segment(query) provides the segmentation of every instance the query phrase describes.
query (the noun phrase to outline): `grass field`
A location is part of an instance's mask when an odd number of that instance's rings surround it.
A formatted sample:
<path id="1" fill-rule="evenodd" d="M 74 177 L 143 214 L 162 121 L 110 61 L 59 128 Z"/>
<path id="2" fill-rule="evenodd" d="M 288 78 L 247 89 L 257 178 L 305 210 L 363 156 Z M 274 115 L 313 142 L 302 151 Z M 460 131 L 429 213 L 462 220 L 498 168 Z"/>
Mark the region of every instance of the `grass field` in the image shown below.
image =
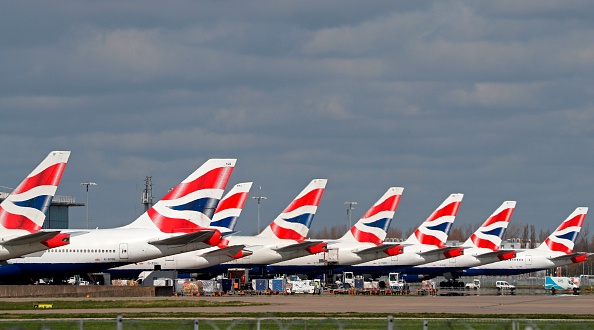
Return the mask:
<path id="1" fill-rule="evenodd" d="M 55 329 L 116 329 L 118 315 L 122 315 L 122 329 L 195 329 L 195 321 L 200 329 L 257 329 L 260 321 L 259 329 L 388 329 L 388 315 L 377 313 L 272 313 L 264 315 L 253 313 L 216 313 L 216 307 L 263 305 L 267 304 L 236 301 L 219 302 L 200 300 L 116 300 L 76 301 L 52 300 L 43 302 L 52 305 L 52 309 L 40 311 L 39 313 L 15 314 L 15 310 L 34 310 L 34 302 L 0 302 L 0 330 L 5 329 Z M 552 315 L 548 314 L 510 315 L 481 314 L 477 315 L 460 314 L 410 313 L 399 313 L 392 318 L 393 329 L 423 329 L 423 323 L 427 322 L 428 329 L 523 329 L 527 327 L 534 329 L 594 329 L 594 315 Z M 65 310 L 80 309 L 107 309 L 146 308 L 146 312 L 100 313 L 86 313 L 82 312 L 74 314 L 64 313 Z M 215 307 L 212 312 L 159 312 L 158 309 L 173 307 Z"/>

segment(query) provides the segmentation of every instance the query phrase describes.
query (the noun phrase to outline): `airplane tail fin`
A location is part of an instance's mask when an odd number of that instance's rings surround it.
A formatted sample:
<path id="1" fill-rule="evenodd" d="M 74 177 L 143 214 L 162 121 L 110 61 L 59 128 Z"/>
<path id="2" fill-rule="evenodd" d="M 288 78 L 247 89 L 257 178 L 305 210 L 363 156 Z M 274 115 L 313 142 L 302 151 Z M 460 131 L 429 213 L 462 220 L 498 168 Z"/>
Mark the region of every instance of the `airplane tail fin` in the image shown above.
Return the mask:
<path id="1" fill-rule="evenodd" d="M 572 253 L 578 235 L 583 225 L 588 209 L 588 207 L 578 207 L 570 214 L 566 220 L 561 223 L 561 225 L 536 249 L 567 253 L 568 254 Z"/>
<path id="2" fill-rule="evenodd" d="M 340 240 L 353 241 L 367 243 L 381 244 L 385 240 L 389 226 L 393 218 L 404 188 L 400 187 L 390 187 L 385 193 L 361 218 Z"/>
<path id="3" fill-rule="evenodd" d="M 40 231 L 60 181 L 70 155 L 71 151 L 52 151 L 46 157 L 17 187 L 0 205 L 0 230 L 4 233 L 14 230 L 22 230 L 28 233 L 34 233 Z"/>
<path id="4" fill-rule="evenodd" d="M 302 241 L 306 239 L 313 219 L 327 183 L 327 179 L 313 179 L 300 193 L 271 224 L 256 236 L 263 237 L 269 237 Z"/>
<path id="5" fill-rule="evenodd" d="M 209 227 L 212 228 L 218 229 L 223 233 L 233 231 L 235 227 L 237 220 L 241 213 L 244 206 L 250 190 L 252 186 L 252 182 L 238 183 L 222 198 L 216 209 Z"/>
<path id="6" fill-rule="evenodd" d="M 440 248 L 445 247 L 447 239 L 461 203 L 464 194 L 456 193 L 458 194 L 452 194 L 427 218 L 403 244 L 416 244 L 433 245 Z"/>
<path id="7" fill-rule="evenodd" d="M 493 213 L 482 225 L 482 226 L 477 229 L 462 246 L 482 248 L 486 248 L 497 252 L 501 247 L 502 239 L 508 226 L 510 220 L 515 208 L 516 202 L 514 201 L 504 201 Z"/>
<path id="8" fill-rule="evenodd" d="M 236 163 L 236 159 L 210 159 L 195 171 L 169 192 L 151 208 L 130 224 L 123 228 L 145 228 L 152 229 L 156 228 L 165 233 L 191 233 L 208 227 L 217 205 L 221 197 Z"/>

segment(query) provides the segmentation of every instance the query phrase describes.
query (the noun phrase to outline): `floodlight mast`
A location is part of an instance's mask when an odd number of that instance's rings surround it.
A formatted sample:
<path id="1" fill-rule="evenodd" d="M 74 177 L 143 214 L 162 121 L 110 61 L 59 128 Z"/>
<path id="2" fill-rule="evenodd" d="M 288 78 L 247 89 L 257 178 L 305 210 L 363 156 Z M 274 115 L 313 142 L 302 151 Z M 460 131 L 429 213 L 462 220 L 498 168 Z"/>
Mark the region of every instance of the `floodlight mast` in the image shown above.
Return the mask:
<path id="1" fill-rule="evenodd" d="M 353 205 L 357 205 L 359 203 L 352 201 L 348 201 L 344 203 L 346 206 L 347 210 L 347 214 L 349 223 L 349 228 L 348 226 L 347 230 L 351 228 L 352 227 L 351 214 L 353 209 L 354 209 Z"/>
<path id="2" fill-rule="evenodd" d="M 92 182 L 88 181 L 90 182 L 85 182 L 79 183 L 82 185 L 86 187 L 86 226 L 88 230 L 89 228 L 89 205 L 89 186 L 94 186 L 98 185 L 94 182 Z"/>
<path id="3" fill-rule="evenodd" d="M 256 200 L 257 200 L 257 221 L 257 233 L 259 234 L 261 230 L 260 227 L 260 206 L 261 200 L 265 200 L 268 198 L 266 197 L 261 195 L 259 196 L 253 196 L 252 198 Z M 260 190 L 261 192 L 261 188 L 260 186 Z"/>

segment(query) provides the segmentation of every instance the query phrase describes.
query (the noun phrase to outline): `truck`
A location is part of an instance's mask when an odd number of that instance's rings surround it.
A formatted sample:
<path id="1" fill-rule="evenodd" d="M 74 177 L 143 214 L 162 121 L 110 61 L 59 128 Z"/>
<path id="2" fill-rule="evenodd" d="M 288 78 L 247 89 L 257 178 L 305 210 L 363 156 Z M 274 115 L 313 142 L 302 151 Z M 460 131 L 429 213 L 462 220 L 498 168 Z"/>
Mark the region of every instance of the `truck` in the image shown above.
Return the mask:
<path id="1" fill-rule="evenodd" d="M 409 286 L 404 279 L 400 277 L 400 273 L 389 273 L 388 276 L 388 285 L 390 289 L 404 293 L 410 293 L 409 288 Z"/>
<path id="2" fill-rule="evenodd" d="M 516 288 L 514 285 L 510 284 L 506 281 L 503 281 L 499 280 L 501 281 L 496 281 L 496 287 L 498 296 L 499 295 L 506 293 L 504 292 L 508 292 L 512 295 L 516 294 L 515 293 Z"/>
<path id="3" fill-rule="evenodd" d="M 291 275 L 286 278 L 286 286 L 285 293 L 290 294 L 321 294 L 322 288 L 320 279 L 308 280 L 310 279 L 302 279 L 295 275 Z"/>
<path id="4" fill-rule="evenodd" d="M 545 276 L 545 290 L 550 290 L 552 294 L 556 294 L 557 291 L 571 291 L 575 295 L 579 294 L 579 284 L 574 282 L 571 278 L 567 277 L 561 277 Z"/>
<path id="5" fill-rule="evenodd" d="M 335 274 L 335 281 L 336 287 L 340 289 L 345 289 L 347 290 L 355 287 L 355 276 L 353 272 L 344 272 L 341 274 L 337 274 L 337 277 Z"/>

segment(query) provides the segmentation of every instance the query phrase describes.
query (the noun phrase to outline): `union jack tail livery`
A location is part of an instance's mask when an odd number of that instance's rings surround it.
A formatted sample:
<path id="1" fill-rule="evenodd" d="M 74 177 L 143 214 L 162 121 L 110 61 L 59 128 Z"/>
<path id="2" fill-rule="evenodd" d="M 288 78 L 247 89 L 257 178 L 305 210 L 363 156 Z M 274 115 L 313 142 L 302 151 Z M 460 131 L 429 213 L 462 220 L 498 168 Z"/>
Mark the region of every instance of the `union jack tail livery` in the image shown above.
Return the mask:
<path id="1" fill-rule="evenodd" d="M 515 208 L 516 202 L 514 201 L 505 201 L 482 225 L 482 226 L 478 228 L 462 246 L 470 247 L 483 248 L 489 249 L 493 251 L 499 251 L 503 237 Z"/>
<path id="2" fill-rule="evenodd" d="M 218 229 L 222 232 L 229 232 L 234 230 L 237 220 L 241 213 L 252 185 L 252 181 L 243 183 L 236 184 L 221 200 L 216 209 L 209 227 Z"/>
<path id="3" fill-rule="evenodd" d="M 260 237 L 270 237 L 284 239 L 292 239 L 300 242 L 305 240 L 307 236 L 313 219 L 327 183 L 327 179 L 313 179 L 310 183 L 285 209 L 276 219 L 257 236 Z"/>
<path id="4" fill-rule="evenodd" d="M 191 233 L 203 230 L 209 226 L 214 212 L 222 196 L 227 183 L 236 163 L 236 159 L 210 159 L 179 184 L 170 191 L 150 209 L 133 222 L 122 228 L 134 228 L 157 229 L 164 233 Z"/>
<path id="5" fill-rule="evenodd" d="M 0 205 L 0 236 L 19 236 L 39 232 L 41 229 L 58 186 L 70 155 L 70 151 L 52 151 L 48 155 L 19 185 Z"/>
<path id="6" fill-rule="evenodd" d="M 413 244 L 433 245 L 441 248 L 445 247 L 447 239 L 461 203 L 464 194 L 452 194 L 428 217 L 402 245 Z"/>
<path id="7" fill-rule="evenodd" d="M 404 188 L 400 187 L 391 187 L 386 192 L 362 217 L 340 240 L 353 241 L 364 243 L 382 244 L 385 239 L 390 224 L 393 218 L 402 194 Z"/>
<path id="8" fill-rule="evenodd" d="M 575 242 L 584 222 L 589 207 L 578 207 L 567 218 L 537 249 L 550 251 L 561 252 L 568 254 L 572 254 Z"/>

